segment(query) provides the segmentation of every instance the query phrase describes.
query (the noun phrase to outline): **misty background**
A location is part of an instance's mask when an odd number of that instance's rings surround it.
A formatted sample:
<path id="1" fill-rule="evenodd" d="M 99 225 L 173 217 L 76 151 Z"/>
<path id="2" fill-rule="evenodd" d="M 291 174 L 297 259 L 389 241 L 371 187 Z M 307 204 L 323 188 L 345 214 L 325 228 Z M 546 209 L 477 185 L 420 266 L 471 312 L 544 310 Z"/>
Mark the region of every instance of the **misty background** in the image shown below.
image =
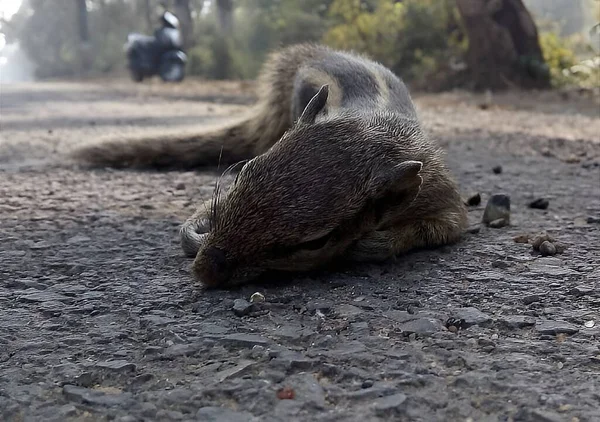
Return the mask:
<path id="1" fill-rule="evenodd" d="M 187 75 L 206 79 L 255 79 L 267 53 L 279 47 L 301 42 L 319 42 L 338 48 L 362 52 L 386 65 L 417 89 L 440 90 L 469 86 L 473 79 L 469 71 L 472 61 L 468 38 L 474 34 L 460 9 L 461 0 L 171 0 L 0 0 L 0 82 L 6 83 L 48 79 L 126 77 L 126 60 L 123 49 L 128 32 L 152 33 L 157 26 L 161 12 L 168 9 L 180 19 L 188 58 Z M 549 73 L 552 86 L 598 87 L 600 38 L 591 31 L 600 19 L 600 2 L 596 0 L 522 0 L 536 24 L 543 60 L 532 59 L 521 52 L 518 60 L 525 60 L 528 73 Z M 78 9 L 83 5 L 87 14 L 88 40 L 82 40 Z"/>

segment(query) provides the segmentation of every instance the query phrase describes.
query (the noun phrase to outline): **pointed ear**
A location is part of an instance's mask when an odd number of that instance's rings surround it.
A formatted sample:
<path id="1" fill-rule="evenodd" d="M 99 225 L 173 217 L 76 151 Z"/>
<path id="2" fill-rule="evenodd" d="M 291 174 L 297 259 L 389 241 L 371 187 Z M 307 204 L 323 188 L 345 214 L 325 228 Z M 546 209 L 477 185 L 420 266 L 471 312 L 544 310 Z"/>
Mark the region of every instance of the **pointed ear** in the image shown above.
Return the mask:
<path id="1" fill-rule="evenodd" d="M 418 161 L 405 161 L 388 169 L 381 169 L 380 174 L 376 174 L 371 181 L 369 188 L 371 194 L 374 199 L 379 199 L 389 194 L 393 195 L 405 191 L 416 197 L 423 180 L 419 174 L 422 168 L 422 162 Z"/>
<path id="2" fill-rule="evenodd" d="M 328 98 L 328 94 L 329 90 L 328 85 L 323 85 L 315 95 L 314 95 L 305 108 L 302 114 L 298 120 L 298 123 L 303 124 L 310 124 L 314 123 L 319 112 L 321 112 L 325 106 Z"/>

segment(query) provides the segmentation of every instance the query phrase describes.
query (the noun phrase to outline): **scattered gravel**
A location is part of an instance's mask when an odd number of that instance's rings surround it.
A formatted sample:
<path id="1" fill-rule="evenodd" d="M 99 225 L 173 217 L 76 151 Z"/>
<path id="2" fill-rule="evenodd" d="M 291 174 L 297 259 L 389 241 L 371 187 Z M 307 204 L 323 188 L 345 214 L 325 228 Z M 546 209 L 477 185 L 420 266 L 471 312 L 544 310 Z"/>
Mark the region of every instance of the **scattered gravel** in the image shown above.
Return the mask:
<path id="1" fill-rule="evenodd" d="M 469 209 L 470 226 L 478 227 L 456 245 L 411 253 L 392 262 L 286 276 L 229 291 L 201 290 L 190 275 L 190 261 L 179 251 L 177 228 L 213 191 L 215 172 L 180 172 L 88 171 L 38 162 L 71 145 L 115 133 L 127 135 L 179 127 L 197 128 L 243 112 L 248 101 L 239 84 L 203 84 L 189 80 L 176 86 L 161 83 L 108 85 L 47 83 L 34 86 L 2 87 L 2 127 L 0 149 L 0 415 L 2 421 L 278 421 L 353 422 L 399 420 L 442 421 L 600 421 L 597 387 L 600 383 L 600 282 L 600 226 L 587 216 L 600 216 L 600 166 L 588 165 L 599 160 L 600 121 L 574 100 L 549 99 L 542 93 L 494 95 L 494 113 L 478 109 L 478 96 L 455 94 L 416 96 L 422 119 L 447 153 L 447 160 L 464 193 L 477 192 L 493 204 L 492 219 L 480 225 L 485 210 L 474 206 Z M 551 213 L 529 208 L 532 191 L 552 197 Z M 488 222 L 507 216 L 509 205 L 500 192 L 511 198 L 511 224 L 498 231 L 486 228 Z M 558 240 L 570 246 L 560 255 L 541 257 L 539 249 L 546 240 L 557 248 Z M 505 170 L 496 176 L 489 169 L 502 162 Z M 541 231 L 553 236 L 534 241 Z M 250 299 L 258 291 L 267 301 Z M 567 164 L 572 154 L 582 162 Z M 512 241 L 521 235 L 525 243 Z"/>

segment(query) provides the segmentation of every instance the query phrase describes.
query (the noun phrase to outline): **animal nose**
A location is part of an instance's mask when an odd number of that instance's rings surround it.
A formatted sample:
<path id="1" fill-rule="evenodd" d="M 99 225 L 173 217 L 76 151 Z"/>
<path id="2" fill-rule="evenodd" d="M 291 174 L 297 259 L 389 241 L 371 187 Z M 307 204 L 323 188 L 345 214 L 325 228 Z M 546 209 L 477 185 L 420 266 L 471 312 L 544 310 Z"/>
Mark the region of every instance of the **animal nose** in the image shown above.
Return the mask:
<path id="1" fill-rule="evenodd" d="M 193 271 L 197 278 L 204 284 L 208 286 L 215 286 L 226 283 L 230 276 L 230 269 L 227 260 L 226 254 L 222 249 L 212 246 L 198 254 L 193 265 Z"/>

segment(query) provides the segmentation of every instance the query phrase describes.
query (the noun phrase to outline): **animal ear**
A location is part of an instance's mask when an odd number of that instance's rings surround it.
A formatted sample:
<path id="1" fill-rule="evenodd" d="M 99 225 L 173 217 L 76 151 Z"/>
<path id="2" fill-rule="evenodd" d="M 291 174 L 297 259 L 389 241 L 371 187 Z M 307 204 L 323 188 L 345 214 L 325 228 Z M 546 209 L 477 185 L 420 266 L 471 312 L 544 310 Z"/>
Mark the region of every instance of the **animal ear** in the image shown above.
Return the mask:
<path id="1" fill-rule="evenodd" d="M 422 162 L 418 161 L 405 161 L 387 169 L 381 169 L 379 174 L 375 174 L 370 183 L 369 187 L 371 195 L 374 199 L 381 198 L 386 195 L 392 195 L 404 192 L 417 195 L 422 182 L 422 178 L 419 174 L 422 168 Z"/>
<path id="2" fill-rule="evenodd" d="M 311 124 L 315 122 L 317 114 L 322 111 L 326 104 L 328 97 L 329 88 L 328 85 L 323 85 L 319 90 L 312 98 L 309 102 L 298 120 L 298 123 L 303 124 Z"/>

